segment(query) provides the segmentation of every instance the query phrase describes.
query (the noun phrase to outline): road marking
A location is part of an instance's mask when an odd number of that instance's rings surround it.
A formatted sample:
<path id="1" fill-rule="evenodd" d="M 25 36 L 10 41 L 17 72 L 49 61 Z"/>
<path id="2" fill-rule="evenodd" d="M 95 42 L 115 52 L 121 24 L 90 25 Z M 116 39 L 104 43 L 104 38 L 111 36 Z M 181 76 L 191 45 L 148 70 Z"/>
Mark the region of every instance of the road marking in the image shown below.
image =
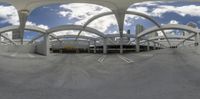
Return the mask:
<path id="1" fill-rule="evenodd" d="M 117 55 L 118 57 L 128 63 L 133 63 L 134 61 L 128 58 L 121 55 Z"/>
<path id="2" fill-rule="evenodd" d="M 36 56 L 29 54 L 27 55 L 31 58 L 34 58 Z"/>
<path id="3" fill-rule="evenodd" d="M 154 55 L 152 54 L 139 54 L 139 56 L 146 57 L 152 57 Z"/>
<path id="4" fill-rule="evenodd" d="M 104 56 L 102 56 L 97 60 L 101 63 L 102 63 L 106 57 L 106 55 L 102 55 Z"/>
<path id="5" fill-rule="evenodd" d="M 11 53 L 11 57 L 14 57 L 18 54 L 16 53 L 12 54 Z"/>

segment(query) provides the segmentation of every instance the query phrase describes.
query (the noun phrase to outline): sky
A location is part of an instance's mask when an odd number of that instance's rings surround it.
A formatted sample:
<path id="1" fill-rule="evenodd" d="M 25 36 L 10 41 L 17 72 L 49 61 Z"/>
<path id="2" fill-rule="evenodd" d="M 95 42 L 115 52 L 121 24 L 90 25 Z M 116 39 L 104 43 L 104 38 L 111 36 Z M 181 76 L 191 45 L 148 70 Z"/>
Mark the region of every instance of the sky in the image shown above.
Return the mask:
<path id="1" fill-rule="evenodd" d="M 111 10 L 105 7 L 99 5 L 82 3 L 74 3 L 70 4 L 54 4 L 40 7 L 32 11 L 29 16 L 26 25 L 32 25 L 37 26 L 41 28 L 48 29 L 62 25 L 73 25 L 71 24 L 80 25 L 84 25 L 85 22 L 90 18 L 101 13 L 106 12 L 111 12 Z M 150 16 L 162 25 L 167 24 L 184 24 L 184 25 L 190 22 L 194 22 L 195 23 L 200 27 L 200 2 L 180 2 L 182 1 L 174 2 L 164 2 L 160 1 L 156 2 L 149 1 L 151 2 L 144 2 L 136 3 L 130 6 L 127 10 L 130 11 L 135 11 L 140 12 L 146 14 Z M 88 27 L 94 28 L 106 34 L 117 34 L 118 32 L 118 25 L 116 19 L 114 15 L 108 15 L 95 20 L 95 21 L 88 25 Z M 14 6 L 8 4 L 2 3 L 0 3 L 0 27 L 3 27 L 13 25 L 19 25 L 19 20 L 18 16 L 17 11 Z M 145 29 L 155 26 L 149 21 L 141 17 L 132 15 L 126 15 L 124 29 L 124 33 L 126 33 L 126 31 L 130 29 L 132 34 L 134 34 L 136 24 L 142 24 L 145 28 Z M 61 31 L 53 34 L 60 36 L 58 35 L 74 35 L 78 34 L 79 31 L 75 30 L 72 30 L 68 31 Z M 24 39 L 31 39 L 40 34 L 35 32 L 29 31 L 25 31 Z M 84 35 L 94 37 L 99 37 L 96 35 L 91 33 L 85 32 L 84 32 L 80 35 Z M 10 34 L 12 33 L 8 33 L 8 37 Z"/>

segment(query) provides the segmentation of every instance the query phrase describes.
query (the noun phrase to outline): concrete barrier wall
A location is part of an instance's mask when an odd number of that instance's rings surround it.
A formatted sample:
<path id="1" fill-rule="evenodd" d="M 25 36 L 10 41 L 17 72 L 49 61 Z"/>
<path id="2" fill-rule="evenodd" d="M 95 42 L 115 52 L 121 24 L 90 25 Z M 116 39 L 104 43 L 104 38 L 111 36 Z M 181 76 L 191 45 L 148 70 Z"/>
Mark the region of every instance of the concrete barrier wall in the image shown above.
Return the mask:
<path id="1" fill-rule="evenodd" d="M 3 53 L 35 53 L 35 45 L 0 45 L 0 52 Z"/>
<path id="2" fill-rule="evenodd" d="M 37 44 L 36 42 L 35 53 L 42 55 L 46 55 L 46 51 L 44 47 L 44 43 L 42 42 L 38 42 Z"/>
<path id="3" fill-rule="evenodd" d="M 61 46 L 59 41 L 58 43 L 58 41 L 52 42 L 52 48 L 56 49 L 59 48 L 63 48 L 69 46 L 77 48 L 88 48 L 88 41 L 77 41 L 71 40 L 73 41 L 67 40 L 69 41 L 64 41 L 62 44 Z M 77 43 L 78 43 L 78 44 L 77 45 Z"/>
<path id="4" fill-rule="evenodd" d="M 42 42 L 38 42 L 38 43 L 30 45 L 0 45 L 0 53 L 34 53 L 42 55 L 46 55 L 46 51 L 44 47 L 44 43 Z"/>

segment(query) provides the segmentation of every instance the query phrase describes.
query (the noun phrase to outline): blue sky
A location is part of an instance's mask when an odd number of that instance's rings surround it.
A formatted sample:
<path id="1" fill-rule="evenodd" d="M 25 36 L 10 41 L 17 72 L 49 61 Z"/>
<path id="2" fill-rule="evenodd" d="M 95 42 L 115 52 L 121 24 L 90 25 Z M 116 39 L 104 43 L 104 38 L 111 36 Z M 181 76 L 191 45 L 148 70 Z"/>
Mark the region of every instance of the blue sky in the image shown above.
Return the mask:
<path id="1" fill-rule="evenodd" d="M 82 25 L 90 18 L 95 15 L 105 12 L 112 11 L 109 9 L 98 5 L 90 4 L 84 4 L 74 3 L 72 4 L 56 4 L 45 6 L 40 7 L 34 10 L 33 11 L 28 18 L 27 26 L 28 25 L 35 25 L 42 28 L 47 29 L 61 25 L 71 24 Z M 143 2 L 134 4 L 127 10 L 132 11 L 136 11 L 147 14 L 148 15 L 152 17 L 158 22 L 161 24 L 186 24 L 189 22 L 195 22 L 198 26 L 199 28 L 200 24 L 200 2 L 183 2 L 179 1 L 181 2 Z M 118 33 L 118 28 L 116 20 L 114 16 L 110 15 L 111 16 L 107 16 L 97 19 L 88 26 L 94 28 L 106 34 L 111 34 Z M 0 3 L 0 27 L 4 27 L 10 25 L 18 25 L 19 21 L 16 9 L 12 6 L 7 4 Z M 133 33 L 134 33 L 136 24 L 141 24 L 145 26 L 145 28 L 148 28 L 154 26 L 151 22 L 147 20 L 140 17 L 131 15 L 127 15 L 125 21 L 124 31 L 130 29 L 132 34 Z M 25 31 L 25 39 L 30 39 L 38 35 L 38 33 L 33 32 L 29 31 Z M 58 33 L 54 33 L 58 35 L 69 34 L 77 34 L 78 32 L 79 31 L 75 31 L 71 30 L 73 31 L 62 31 Z M 97 35 L 93 35 L 90 33 L 85 32 L 81 34 L 84 35 L 95 37 Z"/>

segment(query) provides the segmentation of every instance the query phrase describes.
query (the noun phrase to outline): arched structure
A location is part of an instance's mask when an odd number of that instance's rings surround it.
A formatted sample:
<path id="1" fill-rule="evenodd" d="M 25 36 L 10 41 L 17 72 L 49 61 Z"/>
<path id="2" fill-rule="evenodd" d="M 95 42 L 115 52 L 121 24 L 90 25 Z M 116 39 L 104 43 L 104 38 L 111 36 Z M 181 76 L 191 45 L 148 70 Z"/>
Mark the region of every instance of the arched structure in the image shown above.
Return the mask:
<path id="1" fill-rule="evenodd" d="M 107 38 L 111 38 L 120 37 L 120 34 L 107 34 L 106 36 Z M 135 38 L 136 36 L 132 34 L 123 34 L 123 37 Z"/>
<path id="2" fill-rule="evenodd" d="M 149 34 L 153 32 L 164 30 L 169 29 L 178 29 L 188 31 L 193 33 L 197 33 L 195 34 L 199 33 L 199 30 L 185 25 L 173 24 L 166 24 L 168 25 L 164 25 L 160 28 L 158 27 L 153 27 L 146 30 L 141 33 L 136 37 L 140 37 L 139 38 L 141 37 Z"/>
<path id="3" fill-rule="evenodd" d="M 79 38 L 84 39 L 86 39 L 94 41 L 100 40 L 100 38 L 96 38 L 85 36 L 79 36 Z M 76 35 L 63 35 L 62 36 L 58 36 L 56 37 L 60 39 L 65 38 L 76 38 Z"/>
<path id="4" fill-rule="evenodd" d="M 46 30 L 38 27 L 36 26 L 31 26 L 29 25 L 25 27 L 25 30 L 28 30 L 37 32 L 42 33 L 46 33 Z M 0 34 L 2 34 L 2 33 L 15 30 L 19 28 L 19 25 L 15 25 L 11 26 L 7 26 L 2 28 L 0 28 Z"/>
<path id="5" fill-rule="evenodd" d="M 32 42 L 41 37 L 44 37 L 44 43 L 46 47 L 44 47 L 47 51 L 48 47 L 48 44 L 49 36 L 52 36 L 53 38 L 57 38 L 51 33 L 64 30 L 80 30 L 77 37 L 78 39 L 78 37 L 82 31 L 86 31 L 92 33 L 93 33 L 103 38 L 104 42 L 106 42 L 106 39 L 109 38 L 120 37 L 120 53 L 123 52 L 123 46 L 122 41 L 123 43 L 123 37 L 126 36 L 130 38 L 136 38 L 136 45 L 139 45 L 138 40 L 145 35 L 155 31 L 161 31 L 163 34 L 166 40 L 168 41 L 169 45 L 171 45 L 169 40 L 165 33 L 164 34 L 164 29 L 180 29 L 192 32 L 196 33 L 195 34 L 197 39 L 195 40 L 199 40 L 199 30 L 196 30 L 186 26 L 179 25 L 166 25 L 162 26 L 152 18 L 149 16 L 142 13 L 131 11 L 127 11 L 127 8 L 134 3 L 139 2 L 141 2 L 141 0 L 115 0 L 64 0 L 25 0 L 27 1 L 21 0 L 16 0 L 18 1 L 10 0 L 0 0 L 1 2 L 5 2 L 10 4 L 14 6 L 17 10 L 19 15 L 20 26 L 15 26 L 5 27 L 0 30 L 0 33 L 8 31 L 17 30 L 19 30 L 22 35 L 24 32 L 24 30 L 28 30 L 35 31 L 43 34 L 37 37 L 30 41 Z M 83 26 L 75 25 L 68 25 L 60 26 L 46 30 L 32 26 L 27 26 L 25 25 L 27 20 L 27 18 L 32 11 L 37 8 L 43 6 L 52 4 L 56 4 L 58 3 L 62 4 L 77 3 L 84 3 L 95 4 L 109 8 L 112 12 L 106 12 L 95 16 L 88 20 Z M 145 18 L 149 20 L 154 23 L 157 26 L 144 31 L 138 35 L 137 36 L 131 35 L 123 34 L 124 23 L 124 19 L 126 14 L 137 15 Z M 119 30 L 119 34 L 115 35 L 107 35 L 95 29 L 87 27 L 87 25 L 94 21 L 94 20 L 103 16 L 110 15 L 112 14 L 115 15 L 118 24 Z M 195 35 L 193 35 L 189 37 L 184 39 L 185 40 L 190 38 L 194 36 Z M 143 1 L 150 1 L 148 0 L 142 0 Z M 10 41 L 13 42 L 13 41 L 6 38 Z M 23 36 L 22 38 L 22 43 L 23 41 Z M 170 0 L 165 0 L 168 1 L 172 1 Z M 59 40 L 59 38 L 56 39 Z M 194 1 L 196 0 L 191 0 Z"/>
<path id="6" fill-rule="evenodd" d="M 142 17 L 143 17 L 149 20 L 153 23 L 159 28 L 162 26 L 152 18 L 149 16 L 145 14 L 133 11 L 125 11 L 124 15 L 127 14 L 136 15 Z M 95 20 L 99 18 L 107 15 L 111 15 L 115 13 L 112 12 L 107 12 L 94 16 L 87 21 L 83 26 L 83 28 L 87 27 L 87 25 L 88 25 Z M 123 30 L 120 30 L 122 27 L 122 25 L 120 29 L 120 25 L 119 27 L 119 31 L 120 33 L 119 33 L 121 40 L 122 43 L 123 41 L 122 36 L 123 38 L 123 32 L 120 32 L 121 31 Z M 169 44 L 170 45 L 171 45 L 165 33 L 164 32 L 163 30 L 162 32 L 163 34 L 167 40 Z M 122 46 L 124 45 L 120 44 L 120 53 L 123 53 L 123 47 Z M 76 39 L 77 39 L 80 34 L 81 34 L 82 30 L 80 31 L 79 32 Z"/>
<path id="7" fill-rule="evenodd" d="M 137 38 L 141 38 L 146 35 L 150 34 L 157 31 L 161 31 L 162 29 L 162 31 L 168 29 L 176 29 L 188 31 L 194 33 L 194 34 L 190 36 L 185 38 L 182 42 L 180 42 L 177 46 L 179 45 L 186 40 L 187 40 L 191 38 L 196 35 L 195 42 L 199 44 L 200 42 L 200 37 L 199 36 L 200 30 L 198 29 L 193 28 L 185 25 L 171 24 L 166 24 L 168 25 L 163 25 L 161 28 L 157 27 L 153 27 L 146 30 L 142 32 L 138 35 L 137 34 Z M 136 44 L 137 48 L 139 48 L 139 44 L 138 43 Z"/>
<path id="8" fill-rule="evenodd" d="M 137 15 L 138 16 L 145 18 L 149 20 L 156 25 L 156 26 L 161 27 L 159 23 L 157 22 L 152 18 L 145 14 L 133 11 L 126 11 L 125 14 Z M 83 26 L 84 28 L 88 26 L 89 24 L 95 20 L 104 16 L 115 14 L 112 12 L 105 12 L 100 14 L 99 14 L 95 16 L 94 16 L 87 21 Z M 79 34 L 80 36 L 80 33 L 83 31 L 80 31 Z"/>
<path id="9" fill-rule="evenodd" d="M 168 39 L 187 39 L 189 37 L 185 36 L 168 36 Z M 162 36 L 158 36 L 156 37 L 148 38 L 148 40 L 155 40 L 164 39 L 166 38 Z M 194 41 L 194 39 L 192 39 L 190 38 L 190 39 L 187 40 Z"/>
<path id="10" fill-rule="evenodd" d="M 12 31 L 19 29 L 19 26 L 15 25 L 11 26 L 9 26 L 1 28 L 0 29 L 0 34 L 7 32 Z M 46 33 L 46 30 L 43 29 L 35 26 L 27 26 L 26 25 L 25 30 L 35 31 L 36 32 L 42 33 Z M 2 35 L 1 36 L 8 40 L 15 45 L 17 44 L 12 40 Z"/>
<path id="11" fill-rule="evenodd" d="M 19 29 L 22 34 L 25 27 L 25 24 L 28 16 L 31 12 L 33 10 L 41 6 L 52 4 L 58 3 L 62 3 L 66 4 L 71 3 L 87 3 L 100 5 L 108 8 L 111 9 L 117 20 L 119 26 L 119 30 L 121 37 L 123 33 L 124 22 L 124 19 L 127 8 L 131 5 L 136 2 L 141 2 L 141 0 L 134 0 L 130 1 L 130 0 L 125 1 L 117 0 L 84 0 L 67 0 L 69 1 L 63 0 L 56 1 L 44 0 L 39 0 L 41 1 L 33 0 L 26 0 L 28 1 L 19 0 L 16 2 L 12 0 L 1 0 L 2 2 L 6 2 L 15 6 L 17 9 L 19 13 L 20 21 L 20 27 Z M 147 0 L 142 0 L 145 1 L 149 1 Z"/>
<path id="12" fill-rule="evenodd" d="M 97 35 L 101 37 L 105 38 L 105 34 L 104 34 L 101 32 L 95 29 L 89 27 L 85 27 L 85 29 L 83 26 L 79 25 L 62 25 L 64 26 L 60 26 L 53 28 L 50 29 L 46 32 L 49 34 L 60 31 L 67 30 L 81 30 L 96 34 Z"/>

